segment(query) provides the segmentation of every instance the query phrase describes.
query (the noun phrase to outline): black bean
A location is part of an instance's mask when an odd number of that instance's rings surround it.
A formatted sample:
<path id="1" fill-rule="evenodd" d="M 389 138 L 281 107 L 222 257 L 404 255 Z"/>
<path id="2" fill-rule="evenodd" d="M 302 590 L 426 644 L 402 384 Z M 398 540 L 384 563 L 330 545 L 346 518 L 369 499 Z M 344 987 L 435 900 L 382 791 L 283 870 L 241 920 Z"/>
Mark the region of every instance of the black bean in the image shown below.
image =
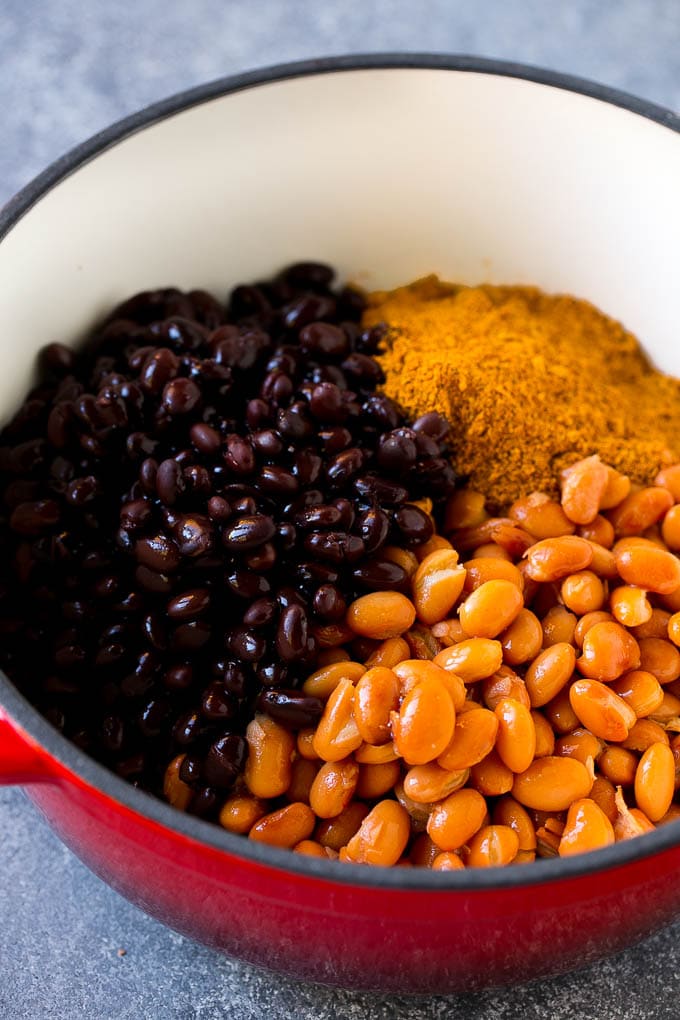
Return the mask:
<path id="1" fill-rule="evenodd" d="M 139 480 L 144 490 L 147 494 L 156 494 L 156 478 L 158 467 L 157 461 L 150 457 L 144 460 L 140 466 L 139 471 Z"/>
<path id="2" fill-rule="evenodd" d="M 349 430 L 343 427 L 336 427 L 332 429 L 319 431 L 318 437 L 323 446 L 324 451 L 330 455 L 336 454 L 345 449 L 351 444 L 353 439 L 352 434 Z"/>
<path id="3" fill-rule="evenodd" d="M 15 507 L 10 516 L 9 523 L 12 530 L 23 536 L 36 536 L 52 529 L 59 522 L 60 516 L 59 504 L 54 500 L 47 499 L 21 503 Z"/>
<path id="4" fill-rule="evenodd" d="M 194 588 L 174 596 L 169 600 L 166 610 L 169 617 L 174 620 L 187 620 L 196 618 L 206 612 L 210 604 L 210 596 L 208 590 L 204 588 Z"/>
<path id="5" fill-rule="evenodd" d="M 179 777 L 181 781 L 189 785 L 194 785 L 200 781 L 202 777 L 202 763 L 200 759 L 190 754 L 185 754 L 182 758 L 178 772 Z"/>
<path id="6" fill-rule="evenodd" d="M 195 558 L 207 555 L 213 550 L 215 538 L 213 526 L 209 518 L 199 514 L 192 515 L 180 515 L 173 529 L 173 533 L 177 544 L 178 551 L 181 556 Z"/>
<path id="7" fill-rule="evenodd" d="M 212 496 L 208 502 L 208 515 L 210 519 L 216 522 L 221 522 L 229 518 L 231 512 L 231 508 L 228 502 L 223 498 L 219 496 Z"/>
<path id="8" fill-rule="evenodd" d="M 343 532 L 329 531 L 331 532 L 313 532 L 305 536 L 304 547 L 306 551 L 332 563 L 354 562 L 364 555 L 364 543 L 359 537 Z"/>
<path id="9" fill-rule="evenodd" d="M 248 570 L 235 570 L 226 576 L 225 580 L 231 592 L 243 599 L 250 600 L 266 595 L 270 592 L 271 586 L 265 577 L 258 573 Z"/>
<path id="10" fill-rule="evenodd" d="M 309 439 L 316 434 L 316 427 L 309 417 L 306 403 L 302 401 L 293 402 L 288 408 L 279 410 L 276 415 L 276 426 L 280 434 L 285 438 L 296 442 L 302 439 Z"/>
<path id="11" fill-rule="evenodd" d="M 334 269 L 326 264 L 308 261 L 291 264 L 282 272 L 281 277 L 286 283 L 297 289 L 308 289 L 325 291 L 331 284 L 335 275 Z"/>
<path id="12" fill-rule="evenodd" d="M 213 427 L 201 422 L 192 424 L 189 434 L 192 442 L 197 449 L 202 453 L 208 455 L 214 455 L 220 450 L 222 443 L 219 433 Z"/>
<path id="13" fill-rule="evenodd" d="M 240 517 L 224 530 L 222 534 L 223 545 L 229 550 L 236 552 L 249 551 L 270 540 L 276 534 L 276 527 L 272 518 L 261 514 L 252 514 L 252 515 Z"/>
<path id="14" fill-rule="evenodd" d="M 224 460 L 229 469 L 238 475 L 249 475 L 255 468 L 255 457 L 252 445 L 249 439 L 235 434 L 229 434 L 225 440 Z"/>
<path id="15" fill-rule="evenodd" d="M 369 560 L 354 569 L 352 573 L 355 580 L 361 588 L 371 590 L 401 590 L 408 579 L 406 572 L 402 567 L 391 561 L 378 558 L 374 560 Z"/>
<path id="16" fill-rule="evenodd" d="M 153 535 L 137 539 L 134 546 L 134 552 L 137 559 L 141 564 L 159 573 L 169 574 L 175 571 L 180 563 L 180 552 L 174 541 L 162 532 L 158 532 Z"/>
<path id="17" fill-rule="evenodd" d="M 168 668 L 163 676 L 163 683 L 165 687 L 172 691 L 183 691 L 189 689 L 192 685 L 194 681 L 194 671 L 191 665 L 185 663 L 181 663 Z"/>
<path id="18" fill-rule="evenodd" d="M 321 585 L 314 594 L 312 604 L 315 613 L 327 621 L 333 622 L 344 618 L 347 607 L 346 601 L 340 590 L 333 584 L 327 583 Z"/>
<path id="19" fill-rule="evenodd" d="M 227 734 L 213 743 L 209 749 L 203 764 L 203 779 L 215 787 L 221 789 L 229 789 L 242 769 L 247 755 L 247 745 L 245 740 L 242 736 L 235 734 Z"/>
<path id="20" fill-rule="evenodd" d="M 288 499 L 298 491 L 299 487 L 298 479 L 289 471 L 279 466 L 264 465 L 257 478 L 258 488 L 267 495 Z"/>
<path id="21" fill-rule="evenodd" d="M 165 699 L 154 699 L 149 700 L 140 713 L 138 726 L 144 737 L 155 737 L 159 735 L 170 707 L 168 703 Z"/>
<path id="22" fill-rule="evenodd" d="M 332 317 L 335 311 L 335 298 L 323 296 L 306 295 L 296 299 L 288 304 L 282 309 L 284 325 L 287 329 L 297 330 L 314 321 Z"/>
<path id="23" fill-rule="evenodd" d="M 254 601 L 244 614 L 243 619 L 243 623 L 249 628 L 259 628 L 264 627 L 271 623 L 275 617 L 277 609 L 276 602 L 271 598 L 261 598 Z"/>
<path id="24" fill-rule="evenodd" d="M 257 662 L 263 657 L 266 647 L 265 639 L 260 635 L 244 628 L 237 628 L 226 635 L 226 644 L 229 651 L 238 658 L 247 663 Z"/>
<path id="25" fill-rule="evenodd" d="M 268 541 L 243 557 L 243 563 L 249 570 L 260 572 L 265 572 L 272 569 L 278 558 L 275 546 Z"/>
<path id="26" fill-rule="evenodd" d="M 239 285 L 230 293 L 229 306 L 231 314 L 237 318 L 243 318 L 268 312 L 270 308 L 269 301 L 262 290 L 256 286 L 250 285 Z"/>
<path id="27" fill-rule="evenodd" d="M 235 717 L 238 711 L 238 703 L 234 697 L 220 681 L 215 681 L 208 686 L 203 693 L 201 704 L 201 712 L 203 716 L 211 721 L 226 721 Z"/>
<path id="28" fill-rule="evenodd" d="M 275 457 L 279 455 L 283 449 L 283 443 L 278 433 L 271 429 L 266 429 L 255 432 L 251 434 L 250 439 L 257 453 L 264 457 Z"/>
<path id="29" fill-rule="evenodd" d="M 445 417 L 438 412 L 432 411 L 421 416 L 413 423 L 412 428 L 415 432 L 423 433 L 440 444 L 448 435 L 451 427 Z"/>
<path id="30" fill-rule="evenodd" d="M 187 297 L 191 303 L 193 310 L 195 319 L 199 321 L 203 326 L 210 330 L 215 330 L 224 320 L 225 313 L 223 307 L 215 297 L 205 290 L 198 289 L 188 292 Z"/>
<path id="31" fill-rule="evenodd" d="M 394 522 L 399 530 L 402 542 L 409 547 L 419 545 L 429 540 L 434 532 L 434 525 L 431 517 L 418 507 L 411 505 L 406 505 L 399 508 L 394 514 Z"/>
<path id="32" fill-rule="evenodd" d="M 212 635 L 210 624 L 201 620 L 195 620 L 183 623 L 176 627 L 172 635 L 170 645 L 172 651 L 184 654 L 197 651 L 207 644 Z"/>
<path id="33" fill-rule="evenodd" d="M 275 662 L 262 662 L 258 663 L 255 669 L 255 676 L 259 685 L 266 686 L 279 686 L 289 682 L 289 667 L 279 661 Z"/>
<path id="34" fill-rule="evenodd" d="M 374 474 L 365 474 L 354 479 L 354 487 L 359 496 L 367 501 L 393 505 L 403 503 L 408 499 L 408 490 L 402 485 Z"/>
<path id="35" fill-rule="evenodd" d="M 272 413 L 269 405 L 266 400 L 258 398 L 254 398 L 249 400 L 246 406 L 246 421 L 248 426 L 252 429 L 258 429 L 267 426 L 271 421 Z"/>
<path id="36" fill-rule="evenodd" d="M 151 505 L 146 500 L 138 499 L 124 504 L 121 508 L 120 513 L 120 527 L 124 530 L 131 533 L 135 533 L 143 530 L 150 525 L 153 517 L 153 513 Z"/>
<path id="37" fill-rule="evenodd" d="M 335 424 L 343 421 L 348 417 L 343 398 L 343 391 L 336 385 L 331 382 L 322 382 L 313 387 L 309 401 L 310 411 L 317 420 L 324 423 Z"/>
<path id="38" fill-rule="evenodd" d="M 64 448 L 69 442 L 72 432 L 73 412 L 72 407 L 69 403 L 61 402 L 52 408 L 49 415 L 47 425 L 47 437 L 50 444 L 58 449 Z"/>
<path id="39" fill-rule="evenodd" d="M 357 447 L 352 447 L 335 455 L 329 463 L 326 470 L 327 479 L 336 489 L 345 486 L 361 469 L 365 460 L 362 450 Z"/>
<path id="40" fill-rule="evenodd" d="M 297 536 L 295 526 L 288 522 L 282 522 L 276 526 L 277 544 L 284 552 L 289 551 L 293 548 L 296 542 Z"/>
<path id="41" fill-rule="evenodd" d="M 286 404 L 290 399 L 294 391 L 294 387 L 293 382 L 290 376 L 277 369 L 270 372 L 264 380 L 260 391 L 263 401 L 269 401 L 275 406 L 279 407 Z M 263 422 L 269 420 L 269 414 Z"/>
<path id="42" fill-rule="evenodd" d="M 308 634 L 308 622 L 304 609 L 298 605 L 291 605 L 283 610 L 279 619 L 276 635 L 276 650 L 285 663 L 300 657 L 304 650 Z"/>
<path id="43" fill-rule="evenodd" d="M 166 412 L 173 417 L 186 414 L 193 410 L 200 401 L 201 393 L 196 383 L 189 379 L 177 378 L 166 384 L 163 390 L 162 405 Z"/>
<path id="44" fill-rule="evenodd" d="M 392 430 L 398 427 L 401 422 L 401 416 L 397 405 L 389 398 L 383 395 L 372 395 L 363 405 L 363 412 L 370 421 L 379 427 L 384 430 Z"/>
<path id="45" fill-rule="evenodd" d="M 246 692 L 247 680 L 245 669 L 241 664 L 233 661 L 225 661 L 221 660 L 213 666 L 213 672 L 217 671 L 226 689 L 237 698 L 242 698 Z"/>
<path id="46" fill-rule="evenodd" d="M 206 817 L 213 813 L 218 806 L 220 795 L 218 791 L 212 787 L 207 786 L 196 791 L 187 809 L 190 814 L 200 817 Z"/>
<path id="47" fill-rule="evenodd" d="M 40 353 L 41 367 L 48 371 L 57 375 L 63 375 L 74 371 L 76 364 L 76 355 L 74 350 L 58 342 L 53 342 L 44 347 Z"/>
<path id="48" fill-rule="evenodd" d="M 158 466 L 155 483 L 158 496 L 165 505 L 173 506 L 185 488 L 182 470 L 176 459 L 170 458 L 161 462 Z"/>
<path id="49" fill-rule="evenodd" d="M 263 691 L 257 699 L 257 709 L 266 714 L 283 726 L 295 730 L 315 727 L 322 715 L 324 706 L 322 700 L 316 697 L 303 695 L 299 691 L 278 688 Z"/>
<path id="50" fill-rule="evenodd" d="M 327 504 L 322 504 L 309 507 L 296 514 L 295 519 L 295 524 L 304 530 L 324 528 L 332 528 L 340 523 L 342 519 L 342 514 L 339 508 L 333 505 Z"/>
<path id="51" fill-rule="evenodd" d="M 344 497 L 339 497 L 333 500 L 333 505 L 339 510 L 341 517 L 339 524 L 343 530 L 350 530 L 354 523 L 356 515 L 352 502 Z"/>
<path id="52" fill-rule="evenodd" d="M 350 379 L 364 387 L 372 388 L 384 382 L 385 378 L 384 372 L 378 362 L 366 355 L 358 352 L 352 352 L 341 364 L 342 369 Z"/>
<path id="53" fill-rule="evenodd" d="M 165 650 L 168 645 L 168 638 L 166 629 L 159 615 L 153 613 L 149 613 L 144 617 L 143 624 L 143 629 L 147 638 L 154 648 L 161 651 Z"/>
<path id="54" fill-rule="evenodd" d="M 320 477 L 323 466 L 323 459 L 311 449 L 302 449 L 295 457 L 292 467 L 292 472 L 301 486 L 308 486 L 316 484 Z"/>
<path id="55" fill-rule="evenodd" d="M 347 337 L 342 329 L 328 322 L 312 322 L 300 329 L 299 336 L 300 347 L 304 352 L 316 357 L 327 357 L 333 359 L 339 359 L 347 354 L 349 346 Z"/>
<path id="56" fill-rule="evenodd" d="M 412 432 L 409 436 L 410 430 L 401 429 L 393 431 L 384 435 L 380 438 L 376 454 L 376 459 L 379 466 L 384 469 L 393 472 L 399 472 L 407 470 L 415 464 L 417 457 L 416 437 Z"/>
<path id="57" fill-rule="evenodd" d="M 179 716 L 173 726 L 172 731 L 172 736 L 176 743 L 182 746 L 187 746 L 193 743 L 197 739 L 200 734 L 202 724 L 200 714 L 196 711 L 192 710 L 184 713 Z"/>
<path id="58" fill-rule="evenodd" d="M 372 507 L 359 514 L 356 521 L 355 528 L 364 543 L 365 553 L 374 554 L 386 541 L 389 533 L 390 523 L 388 516 L 381 510 L 376 507 Z"/>

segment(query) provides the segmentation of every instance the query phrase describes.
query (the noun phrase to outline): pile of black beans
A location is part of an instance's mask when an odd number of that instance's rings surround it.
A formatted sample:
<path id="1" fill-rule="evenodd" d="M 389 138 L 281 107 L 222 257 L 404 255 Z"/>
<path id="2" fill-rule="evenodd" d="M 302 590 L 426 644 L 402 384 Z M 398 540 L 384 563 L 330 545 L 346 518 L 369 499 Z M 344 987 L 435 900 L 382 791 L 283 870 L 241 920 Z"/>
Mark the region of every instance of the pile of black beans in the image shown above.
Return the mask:
<path id="1" fill-rule="evenodd" d="M 264 711 L 291 729 L 315 724 L 323 706 L 298 690 L 354 597 L 371 590 L 406 588 L 403 568 L 380 554 L 386 543 L 412 548 L 431 536 L 431 519 L 408 501 L 427 495 L 441 505 L 456 482 L 446 451 L 447 423 L 434 413 L 412 422 L 379 389 L 383 375 L 374 355 L 384 336 L 384 327 L 361 330 L 362 296 L 352 288 L 332 289 L 333 270 L 319 263 L 298 263 L 268 282 L 235 287 L 225 307 L 206 291 L 169 289 L 140 293 L 120 305 L 77 352 L 54 342 L 42 352 L 40 381 L 0 436 L 0 664 L 13 681 L 68 738 L 134 784 L 160 795 L 165 768 L 176 755 L 185 753 L 181 776 L 195 790 L 189 811 L 213 818 L 243 766 L 248 747 L 242 734 L 255 711 Z"/>

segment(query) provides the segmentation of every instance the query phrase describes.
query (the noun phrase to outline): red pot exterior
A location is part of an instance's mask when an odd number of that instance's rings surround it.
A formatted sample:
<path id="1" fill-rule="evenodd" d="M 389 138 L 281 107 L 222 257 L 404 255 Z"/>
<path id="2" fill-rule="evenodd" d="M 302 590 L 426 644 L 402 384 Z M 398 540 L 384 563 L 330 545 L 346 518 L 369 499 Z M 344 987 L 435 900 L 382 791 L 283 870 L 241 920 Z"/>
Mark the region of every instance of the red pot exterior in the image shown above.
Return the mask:
<path id="1" fill-rule="evenodd" d="M 573 969 L 618 950 L 668 922 L 680 911 L 680 847 L 614 868 L 569 879 L 503 889 L 414 891 L 329 881 L 259 864 L 196 841 L 136 812 L 71 773 L 0 715 L 0 775 L 4 781 L 33 779 L 28 794 L 66 845 L 107 883 L 144 910 L 180 932 L 241 959 L 306 980 L 393 993 L 441 993 L 514 983 Z"/>

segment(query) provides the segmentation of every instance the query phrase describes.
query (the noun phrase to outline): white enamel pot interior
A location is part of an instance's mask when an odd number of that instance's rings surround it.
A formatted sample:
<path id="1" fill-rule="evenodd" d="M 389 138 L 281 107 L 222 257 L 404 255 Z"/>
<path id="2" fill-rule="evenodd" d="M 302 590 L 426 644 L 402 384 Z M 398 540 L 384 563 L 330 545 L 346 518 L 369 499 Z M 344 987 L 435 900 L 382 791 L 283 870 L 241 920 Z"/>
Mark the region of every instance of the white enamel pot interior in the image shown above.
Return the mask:
<path id="1" fill-rule="evenodd" d="M 432 271 L 459 282 L 530 283 L 589 299 L 636 333 L 658 366 L 680 375 L 680 342 L 676 302 L 680 265 L 680 133 L 672 115 L 594 86 L 527 69 L 455 58 L 377 57 L 285 67 L 205 87 L 119 125 L 71 155 L 28 188 L 5 214 L 5 235 L 0 245 L 0 408 L 5 416 L 29 383 L 35 352 L 49 340 L 74 341 L 112 304 L 138 290 L 159 286 L 204 287 L 223 297 L 234 283 L 267 276 L 291 260 L 312 258 L 332 262 L 343 276 L 369 288 L 397 285 Z"/>

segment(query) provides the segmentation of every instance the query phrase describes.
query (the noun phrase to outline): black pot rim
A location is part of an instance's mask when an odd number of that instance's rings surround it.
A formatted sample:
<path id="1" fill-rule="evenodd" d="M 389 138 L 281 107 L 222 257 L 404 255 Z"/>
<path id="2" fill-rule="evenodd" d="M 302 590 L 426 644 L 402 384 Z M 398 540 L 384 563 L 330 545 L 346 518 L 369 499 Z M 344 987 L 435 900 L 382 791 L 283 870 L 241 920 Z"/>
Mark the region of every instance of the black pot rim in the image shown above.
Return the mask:
<path id="1" fill-rule="evenodd" d="M 185 814 L 131 785 L 83 753 L 53 728 L 0 671 L 0 706 L 54 759 L 85 782 L 128 809 L 176 833 L 212 848 L 281 872 L 346 885 L 405 892 L 430 891 L 468 893 L 538 886 L 548 883 L 578 879 L 645 860 L 654 868 L 651 858 L 680 845 L 680 826 L 673 822 L 639 839 L 624 841 L 584 855 L 542 861 L 531 866 L 434 873 L 427 869 L 369 868 L 310 858 L 254 842 L 221 830 L 219 826 Z M 522 64 L 461 55 L 403 53 L 339 56 L 282 64 L 216 80 L 175 95 L 123 119 L 79 145 L 51 165 L 10 200 L 0 214 L 0 240 L 56 185 L 114 145 L 151 125 L 210 100 L 266 84 L 315 75 L 347 71 L 425 69 L 483 74 L 519 79 L 576 93 L 624 109 L 680 134 L 680 116 L 674 112 L 621 91 L 577 77 Z"/>

